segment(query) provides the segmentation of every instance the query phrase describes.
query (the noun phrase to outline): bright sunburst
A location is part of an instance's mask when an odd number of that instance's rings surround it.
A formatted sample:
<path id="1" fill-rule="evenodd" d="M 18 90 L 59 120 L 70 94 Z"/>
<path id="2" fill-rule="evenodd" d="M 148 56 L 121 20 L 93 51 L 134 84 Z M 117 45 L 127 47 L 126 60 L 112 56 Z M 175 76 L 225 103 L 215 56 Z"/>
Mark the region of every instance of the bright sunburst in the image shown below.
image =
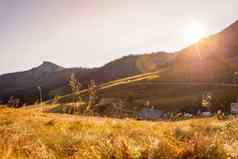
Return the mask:
<path id="1" fill-rule="evenodd" d="M 206 36 L 206 32 L 205 29 L 202 24 L 201 24 L 197 22 L 192 22 L 184 31 L 184 41 L 189 44 L 194 43 L 198 41 Z"/>

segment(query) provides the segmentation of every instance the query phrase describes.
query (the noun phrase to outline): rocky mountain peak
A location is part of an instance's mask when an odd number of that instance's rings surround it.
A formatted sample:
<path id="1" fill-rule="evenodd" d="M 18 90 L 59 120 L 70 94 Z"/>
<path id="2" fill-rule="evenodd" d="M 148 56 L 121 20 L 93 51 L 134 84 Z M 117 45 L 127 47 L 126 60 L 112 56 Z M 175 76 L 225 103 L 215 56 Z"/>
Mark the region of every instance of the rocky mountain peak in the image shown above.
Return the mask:
<path id="1" fill-rule="evenodd" d="M 33 69 L 33 70 L 37 71 L 36 70 L 38 71 L 45 72 L 54 72 L 59 71 L 64 69 L 64 67 L 58 65 L 48 61 L 44 61 L 40 66 Z"/>

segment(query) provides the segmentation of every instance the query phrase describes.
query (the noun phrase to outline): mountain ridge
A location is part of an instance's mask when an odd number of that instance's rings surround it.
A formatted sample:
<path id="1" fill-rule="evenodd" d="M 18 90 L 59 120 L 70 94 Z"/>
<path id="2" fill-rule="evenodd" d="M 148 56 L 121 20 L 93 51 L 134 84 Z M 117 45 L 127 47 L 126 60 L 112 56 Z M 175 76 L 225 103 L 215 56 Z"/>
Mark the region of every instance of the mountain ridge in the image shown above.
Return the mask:
<path id="1" fill-rule="evenodd" d="M 53 97 L 57 95 L 64 95 L 70 92 L 68 85 L 68 81 L 71 74 L 75 74 L 82 84 L 84 88 L 86 88 L 90 80 L 95 80 L 98 84 L 106 82 L 113 80 L 143 73 L 153 71 L 158 67 L 168 60 L 174 55 L 168 54 L 158 52 L 158 53 L 147 54 L 141 55 L 131 55 L 120 58 L 110 62 L 103 66 L 98 68 L 65 68 L 63 67 L 48 61 L 45 61 L 39 66 L 26 71 L 7 74 L 0 76 L 0 100 L 3 100 L 5 102 L 12 96 L 18 97 L 25 103 L 32 103 L 38 99 L 39 93 L 36 87 L 41 86 L 44 92 L 45 97 L 44 98 L 45 100 Z"/>

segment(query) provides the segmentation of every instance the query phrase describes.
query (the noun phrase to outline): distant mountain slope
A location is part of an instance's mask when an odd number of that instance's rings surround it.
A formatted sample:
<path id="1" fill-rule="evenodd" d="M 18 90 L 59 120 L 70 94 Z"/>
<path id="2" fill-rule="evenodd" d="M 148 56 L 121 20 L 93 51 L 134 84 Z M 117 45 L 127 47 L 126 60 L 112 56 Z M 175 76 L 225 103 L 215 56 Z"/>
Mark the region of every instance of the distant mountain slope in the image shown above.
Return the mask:
<path id="1" fill-rule="evenodd" d="M 19 98 L 22 99 L 22 102 L 26 102 L 30 101 L 33 102 L 33 98 L 35 100 L 38 95 L 38 92 L 37 87 L 40 86 L 44 88 L 44 92 L 46 93 L 51 89 L 55 89 L 58 87 L 60 87 L 65 84 L 68 79 L 69 76 L 73 73 L 82 74 L 86 73 L 88 69 L 81 68 L 67 69 L 57 65 L 50 62 L 43 62 L 43 64 L 39 66 L 27 71 L 7 74 L 0 76 L 0 100 L 3 100 L 5 103 L 11 95 Z M 45 98 L 48 98 L 46 94 Z"/>
<path id="2" fill-rule="evenodd" d="M 68 82 L 70 76 L 73 72 L 83 85 L 85 88 L 90 80 L 94 80 L 98 83 L 102 83 L 117 79 L 135 75 L 148 72 L 153 71 L 160 68 L 160 66 L 166 63 L 174 58 L 174 54 L 169 54 L 162 52 L 164 53 L 155 53 L 143 55 L 134 55 L 126 56 L 122 58 L 115 60 L 99 68 L 85 69 L 87 68 L 64 68 L 50 62 L 45 62 L 40 66 L 24 72 L 13 73 L 0 76 L 0 100 L 5 102 L 12 96 L 18 97 L 25 103 L 32 103 L 38 99 L 38 92 L 37 87 L 41 85 L 44 95 L 44 99 L 48 99 L 56 95 L 64 95 L 69 93 Z"/>
<path id="3" fill-rule="evenodd" d="M 15 89 L 23 87 L 27 87 L 37 82 L 41 82 L 45 80 L 51 73 L 57 72 L 65 69 L 62 67 L 49 62 L 44 62 L 43 64 L 38 67 L 32 69 L 28 71 L 23 72 L 13 73 L 7 74 L 0 76 L 0 88 L 1 90 L 5 88 L 11 89 L 11 87 Z"/>
<path id="4" fill-rule="evenodd" d="M 157 52 L 159 53 L 155 53 L 140 55 L 129 55 L 113 61 L 93 71 L 88 75 L 83 77 L 78 76 L 78 78 L 82 81 L 87 81 L 91 79 L 93 79 L 97 81 L 97 83 L 102 83 L 117 79 L 135 75 L 146 73 L 160 69 L 161 66 L 170 61 L 172 61 L 175 56 L 175 54 L 171 54 L 163 52 Z"/>

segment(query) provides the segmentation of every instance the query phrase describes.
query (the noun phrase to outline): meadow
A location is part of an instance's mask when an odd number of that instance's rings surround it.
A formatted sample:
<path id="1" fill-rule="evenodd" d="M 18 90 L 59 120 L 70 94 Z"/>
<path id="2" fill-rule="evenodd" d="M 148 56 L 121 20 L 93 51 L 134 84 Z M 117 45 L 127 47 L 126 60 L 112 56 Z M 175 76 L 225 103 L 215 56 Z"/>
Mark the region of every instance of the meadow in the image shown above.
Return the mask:
<path id="1" fill-rule="evenodd" d="M 219 120 L 214 117 L 208 118 L 192 119 L 180 121 L 139 121 L 132 119 L 119 119 L 62 114 L 44 113 L 41 111 L 48 105 L 39 106 L 16 109 L 12 108 L 7 108 L 3 106 L 0 109 L 0 159 L 23 159 L 27 158 L 38 159 L 113 159 L 209 159 L 234 159 L 238 157 L 238 119 L 231 117 L 226 120 Z"/>

